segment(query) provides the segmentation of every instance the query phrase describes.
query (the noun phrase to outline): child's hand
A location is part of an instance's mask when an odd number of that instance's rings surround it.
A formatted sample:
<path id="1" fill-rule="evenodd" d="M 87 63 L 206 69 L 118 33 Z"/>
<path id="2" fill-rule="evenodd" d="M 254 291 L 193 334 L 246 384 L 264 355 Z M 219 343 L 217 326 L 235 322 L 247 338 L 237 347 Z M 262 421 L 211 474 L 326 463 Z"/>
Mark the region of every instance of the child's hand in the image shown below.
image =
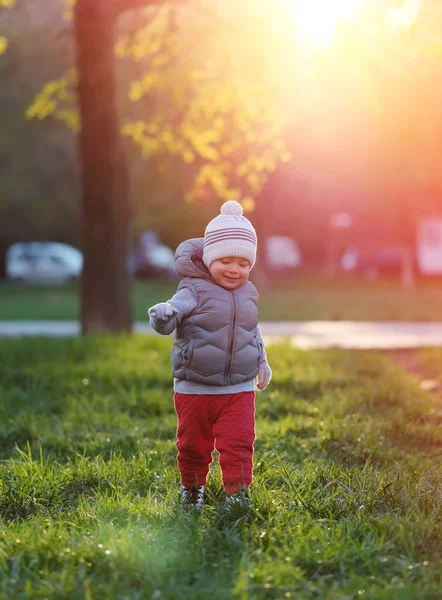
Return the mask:
<path id="1" fill-rule="evenodd" d="M 260 365 L 258 374 L 257 379 L 258 379 L 257 388 L 260 391 L 265 389 L 269 383 L 271 379 L 272 375 L 272 371 L 267 362 L 262 362 Z"/>
<path id="2" fill-rule="evenodd" d="M 180 312 L 174 307 L 170 304 L 166 302 L 163 303 L 160 303 L 150 308 L 148 312 L 150 317 L 157 320 L 162 320 L 165 324 L 169 321 Z"/>

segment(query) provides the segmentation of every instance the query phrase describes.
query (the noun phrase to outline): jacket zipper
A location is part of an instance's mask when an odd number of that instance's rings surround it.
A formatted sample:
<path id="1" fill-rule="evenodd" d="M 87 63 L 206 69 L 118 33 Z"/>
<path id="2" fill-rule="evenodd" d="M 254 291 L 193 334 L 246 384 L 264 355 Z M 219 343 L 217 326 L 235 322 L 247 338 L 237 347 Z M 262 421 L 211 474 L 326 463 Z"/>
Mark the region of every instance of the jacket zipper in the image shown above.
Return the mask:
<path id="1" fill-rule="evenodd" d="M 237 317 L 237 301 L 234 292 L 231 292 L 231 297 L 233 312 L 233 316 L 232 325 L 230 333 L 230 340 L 228 357 L 226 365 L 225 376 L 225 384 L 228 385 L 228 380 L 230 373 L 233 361 L 233 353 L 235 342 L 235 336 Z"/>

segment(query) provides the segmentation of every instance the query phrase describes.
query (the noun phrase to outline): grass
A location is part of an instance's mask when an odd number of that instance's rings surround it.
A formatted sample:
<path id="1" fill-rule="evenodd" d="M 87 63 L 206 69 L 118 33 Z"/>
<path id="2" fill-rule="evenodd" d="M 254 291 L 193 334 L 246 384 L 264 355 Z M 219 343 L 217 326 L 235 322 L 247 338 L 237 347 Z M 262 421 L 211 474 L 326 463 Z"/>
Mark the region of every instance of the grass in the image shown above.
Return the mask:
<path id="1" fill-rule="evenodd" d="M 85 599 L 219 600 L 286 599 L 348 600 L 360 598 L 386 600 L 439 599 L 442 582 L 442 437 L 440 404 L 387 359 L 372 353 L 337 351 L 301 351 L 285 345 L 268 348 L 274 376 L 271 386 L 258 396 L 255 468 L 251 508 L 224 508 L 219 466 L 213 465 L 208 484 L 208 502 L 199 517 L 177 506 L 178 476 L 175 463 L 175 421 L 169 370 L 170 339 L 136 336 L 59 340 L 30 339 L 0 340 L 0 599 Z"/>
<path id="2" fill-rule="evenodd" d="M 292 281 L 278 281 L 267 291 L 260 292 L 260 318 L 265 321 L 344 320 L 411 321 L 442 321 L 442 305 L 439 300 L 442 289 L 442 282 L 438 280 L 420 281 L 414 290 L 402 290 L 396 280 L 369 281 L 348 277 L 330 281 L 317 277 L 300 276 Z M 78 287 L 74 284 L 63 286 L 49 286 L 11 285 L 5 284 L 0 287 L 0 319 L 78 319 L 79 313 Z M 133 301 L 134 315 L 137 320 L 146 320 L 147 308 L 157 302 L 169 299 L 176 290 L 176 282 L 149 282 L 137 281 L 133 287 Z"/>
<path id="3" fill-rule="evenodd" d="M 421 357 L 436 376 L 442 373 L 442 348 L 432 348 L 430 349 L 421 350 L 420 355 Z"/>

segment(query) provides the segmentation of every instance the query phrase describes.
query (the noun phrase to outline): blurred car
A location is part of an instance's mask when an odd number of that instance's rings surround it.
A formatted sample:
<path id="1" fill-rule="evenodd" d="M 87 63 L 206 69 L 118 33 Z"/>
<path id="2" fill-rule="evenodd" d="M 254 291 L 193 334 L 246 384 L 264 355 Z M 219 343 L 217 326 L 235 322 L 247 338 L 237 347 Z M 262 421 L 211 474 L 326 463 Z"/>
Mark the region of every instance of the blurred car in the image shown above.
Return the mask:
<path id="1" fill-rule="evenodd" d="M 276 235 L 278 236 L 271 236 L 266 239 L 266 262 L 268 267 L 275 271 L 282 273 L 298 268 L 302 265 L 302 257 L 297 243 L 293 237 Z"/>
<path id="2" fill-rule="evenodd" d="M 417 233 L 416 246 L 417 260 L 420 273 L 424 275 L 437 276 L 442 275 L 442 215 L 434 215 L 420 218 L 417 225 Z"/>
<path id="3" fill-rule="evenodd" d="M 354 248 L 348 250 L 341 256 L 341 266 L 344 270 L 356 272 L 367 277 L 371 277 L 375 278 L 383 274 L 392 274 L 400 272 L 403 258 L 403 250 L 401 246 L 382 246 L 369 251 L 360 251 Z"/>
<path id="4" fill-rule="evenodd" d="M 18 280 L 35 283 L 62 283 L 77 278 L 81 275 L 83 264 L 83 255 L 79 250 L 67 244 L 52 242 L 19 242 L 10 246 L 6 254 L 6 277 L 11 280 Z"/>
<path id="5" fill-rule="evenodd" d="M 129 270 L 134 277 L 143 279 L 166 278 L 176 278 L 177 274 L 175 268 L 175 255 L 172 249 L 162 244 L 157 243 L 145 248 L 137 248 L 131 253 L 129 261 Z"/>

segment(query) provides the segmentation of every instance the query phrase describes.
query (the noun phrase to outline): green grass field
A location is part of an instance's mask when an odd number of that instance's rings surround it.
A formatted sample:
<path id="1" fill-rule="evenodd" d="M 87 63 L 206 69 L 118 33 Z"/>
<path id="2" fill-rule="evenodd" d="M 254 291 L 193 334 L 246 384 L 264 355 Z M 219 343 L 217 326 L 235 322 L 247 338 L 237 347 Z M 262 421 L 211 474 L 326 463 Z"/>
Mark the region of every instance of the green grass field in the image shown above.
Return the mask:
<path id="1" fill-rule="evenodd" d="M 420 281 L 415 290 L 402 290 L 395 280 L 366 281 L 349 277 L 331 281 L 315 277 L 308 278 L 304 276 L 291 281 L 275 283 L 269 290 L 260 293 L 260 319 L 266 321 L 349 320 L 404 321 L 442 321 L 442 281 Z M 0 285 L 0 319 L 78 319 L 79 313 L 78 287 L 74 284 L 63 286 L 49 286 L 7 285 Z M 157 302 L 169 299 L 176 292 L 177 283 L 147 282 L 137 281 L 133 287 L 132 300 L 136 320 L 145 320 L 148 307 Z"/>
<path id="2" fill-rule="evenodd" d="M 339 351 L 300 351 L 285 345 L 268 348 L 274 375 L 271 386 L 257 398 L 257 437 L 251 507 L 228 511 L 224 506 L 219 468 L 215 465 L 208 482 L 208 503 L 199 516 L 177 505 L 178 475 L 175 464 L 175 423 L 169 367 L 170 339 L 137 336 L 113 338 L 0 340 L 0 599 L 132 600 L 325 599 L 440 600 L 442 585 L 442 421 L 440 400 L 426 392 L 389 360 L 376 354 Z M 423 357 L 442 369 L 442 350 L 432 350 Z"/>

